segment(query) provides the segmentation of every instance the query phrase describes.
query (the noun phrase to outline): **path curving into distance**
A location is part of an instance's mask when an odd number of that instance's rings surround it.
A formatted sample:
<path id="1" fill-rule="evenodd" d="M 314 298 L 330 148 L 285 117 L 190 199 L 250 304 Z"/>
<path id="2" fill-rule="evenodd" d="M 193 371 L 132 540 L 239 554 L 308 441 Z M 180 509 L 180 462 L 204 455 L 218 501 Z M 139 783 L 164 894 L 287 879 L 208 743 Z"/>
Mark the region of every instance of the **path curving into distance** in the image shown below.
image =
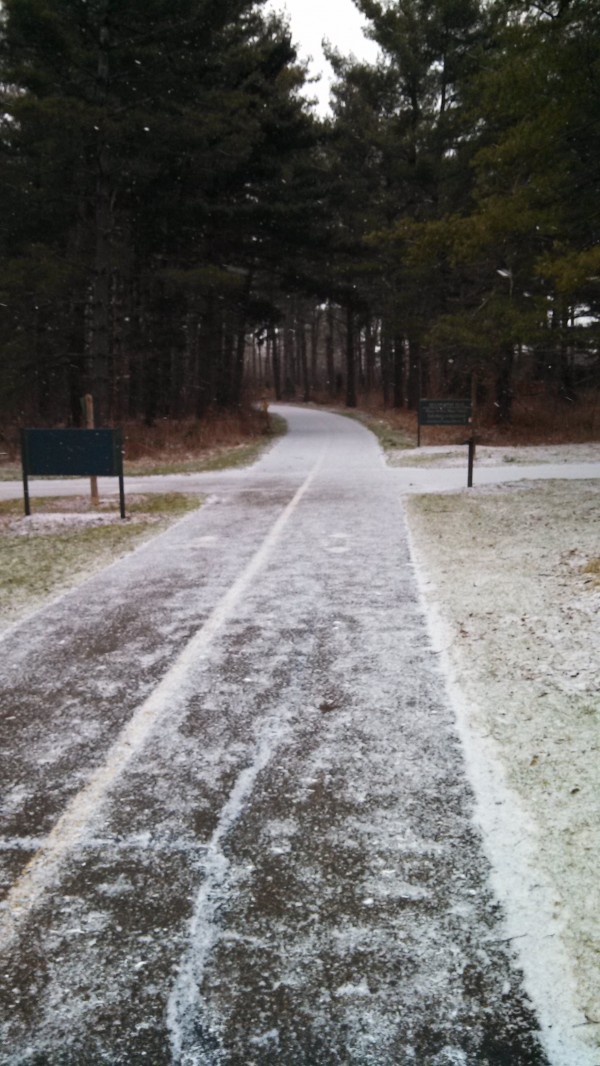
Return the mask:
<path id="1" fill-rule="evenodd" d="M 473 816 L 473 801 L 442 677 L 430 645 L 409 552 L 400 496 L 373 437 L 354 421 L 320 412 L 290 408 L 285 411 L 290 430 L 254 468 L 205 478 L 211 494 L 204 508 L 11 631 L 0 641 L 3 731 L 0 941 L 3 947 L 1 1064 L 145 1063 L 312 1066 L 455 1066 L 540 1066 L 547 1063 L 534 1013 L 523 991 Z"/>

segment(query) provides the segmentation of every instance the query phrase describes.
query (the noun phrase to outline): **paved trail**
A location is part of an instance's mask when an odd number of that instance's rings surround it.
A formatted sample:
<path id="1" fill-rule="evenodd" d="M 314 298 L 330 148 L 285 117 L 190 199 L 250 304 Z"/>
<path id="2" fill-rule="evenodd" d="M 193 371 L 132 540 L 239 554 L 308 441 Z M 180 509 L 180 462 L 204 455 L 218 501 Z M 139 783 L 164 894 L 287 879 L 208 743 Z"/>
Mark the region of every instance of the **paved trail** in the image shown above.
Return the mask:
<path id="1" fill-rule="evenodd" d="M 15 630 L 0 641 L 4 732 L 1 941 L 4 947 L 2 1064 L 250 1064 L 386 1066 L 520 1066 L 546 1063 L 496 902 L 488 888 L 488 868 L 471 817 L 473 803 L 451 714 L 422 616 L 397 489 L 371 435 L 352 421 L 320 412 L 289 410 L 290 431 L 254 469 L 210 481 L 214 493 L 203 509 Z"/>

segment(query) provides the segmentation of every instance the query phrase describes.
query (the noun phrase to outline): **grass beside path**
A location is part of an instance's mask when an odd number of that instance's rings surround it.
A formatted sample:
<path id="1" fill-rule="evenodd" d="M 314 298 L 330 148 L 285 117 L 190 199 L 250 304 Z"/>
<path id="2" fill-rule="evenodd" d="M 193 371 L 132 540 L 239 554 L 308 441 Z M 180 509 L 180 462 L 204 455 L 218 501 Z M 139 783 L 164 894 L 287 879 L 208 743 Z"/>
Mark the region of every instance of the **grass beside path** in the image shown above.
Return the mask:
<path id="1" fill-rule="evenodd" d="M 600 728 L 600 635 L 597 623 L 600 609 L 598 542 L 598 482 L 592 480 L 492 487 L 457 493 L 408 497 L 406 509 L 415 558 L 424 579 L 424 594 L 442 626 L 436 626 L 436 639 L 460 697 L 456 703 L 474 744 L 479 774 L 492 744 L 502 777 L 526 813 L 521 824 L 503 823 L 503 806 L 487 793 L 480 795 L 483 810 L 494 807 L 491 846 L 501 839 L 535 869 L 529 882 L 514 895 L 519 930 L 527 930 L 529 946 L 536 944 L 531 912 L 518 909 L 525 905 L 535 909 L 545 897 L 555 929 L 544 939 L 563 944 L 572 962 L 582 1016 L 590 1018 L 589 1041 L 599 1049 L 600 941 L 597 917 L 600 912 L 599 864 L 600 860 L 600 765 L 598 755 Z"/>
<path id="2" fill-rule="evenodd" d="M 202 502 L 200 497 L 172 493 L 143 496 L 139 495 L 128 499 L 128 520 L 121 521 L 117 512 L 103 508 L 92 512 L 88 498 L 79 497 L 36 499 L 35 512 L 29 519 L 22 515 L 22 500 L 0 501 L 0 630 L 15 622 L 57 595 L 83 582 L 90 576 L 163 530 L 186 513 L 199 507 Z"/>
<path id="3" fill-rule="evenodd" d="M 178 493 L 133 495 L 127 491 L 127 521 L 120 520 L 114 499 L 92 511 L 88 497 L 35 498 L 32 502 L 33 515 L 25 519 L 21 499 L 0 502 L 0 631 L 62 592 L 83 582 L 90 576 L 165 528 L 186 512 L 201 506 L 201 498 Z M 255 461 L 275 437 L 283 435 L 288 430 L 285 420 L 270 413 L 268 427 L 241 443 L 201 447 L 190 454 L 174 440 L 155 440 L 139 458 L 125 462 L 125 476 L 144 476 L 211 471 L 247 465 Z M 21 480 L 20 462 L 4 462 L 0 467 L 0 480 Z M 149 443 L 136 441 L 136 446 L 143 449 Z"/>
<path id="4" fill-rule="evenodd" d="M 125 476 L 144 476 L 208 472 L 252 465 L 274 438 L 286 434 L 287 425 L 284 419 L 274 414 L 269 414 L 269 430 L 264 435 L 249 442 L 230 446 L 217 447 L 184 459 L 175 459 L 167 457 L 147 457 L 125 462 Z"/>
<path id="5" fill-rule="evenodd" d="M 384 451 L 391 451 L 411 449 L 415 446 L 415 441 L 405 427 L 394 424 L 392 417 L 379 417 L 373 413 L 360 410 L 351 410 L 343 409 L 335 412 L 358 421 L 371 431 L 378 439 Z"/>

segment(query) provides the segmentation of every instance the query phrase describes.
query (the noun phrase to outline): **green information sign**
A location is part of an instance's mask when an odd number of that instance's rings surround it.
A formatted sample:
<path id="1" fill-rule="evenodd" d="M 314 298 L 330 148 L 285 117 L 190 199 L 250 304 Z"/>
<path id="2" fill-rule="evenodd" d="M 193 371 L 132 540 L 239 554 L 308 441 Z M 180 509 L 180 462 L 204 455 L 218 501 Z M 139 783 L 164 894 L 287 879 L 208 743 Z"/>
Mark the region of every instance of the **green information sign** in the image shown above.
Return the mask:
<path id="1" fill-rule="evenodd" d="M 102 429 L 76 429 L 58 430 L 31 429 L 23 431 L 23 458 L 30 476 L 119 476 L 122 468 L 122 443 L 120 430 Z"/>
<path id="2" fill-rule="evenodd" d="M 444 400 L 422 399 L 419 404 L 419 424 L 425 426 L 459 426 L 472 424 L 472 405 L 470 400 L 464 399 L 450 399 Z"/>
<path id="3" fill-rule="evenodd" d="M 102 429 L 68 429 L 64 430 L 26 429 L 22 431 L 22 460 L 25 503 L 25 514 L 30 515 L 28 477 L 62 476 L 119 477 L 121 517 L 125 518 L 123 475 L 122 430 Z"/>

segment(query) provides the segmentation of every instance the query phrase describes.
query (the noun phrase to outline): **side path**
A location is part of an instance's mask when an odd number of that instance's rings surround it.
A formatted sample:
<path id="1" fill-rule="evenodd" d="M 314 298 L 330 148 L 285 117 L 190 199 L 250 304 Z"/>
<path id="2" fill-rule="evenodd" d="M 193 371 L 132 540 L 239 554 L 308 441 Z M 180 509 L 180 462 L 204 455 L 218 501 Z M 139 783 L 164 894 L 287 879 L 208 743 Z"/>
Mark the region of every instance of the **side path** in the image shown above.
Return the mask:
<path id="1" fill-rule="evenodd" d="M 400 503 L 371 435 L 348 420 L 311 411 L 289 412 L 291 434 L 209 506 L 16 630 L 2 642 L 4 764 L 3 839 L 5 906 L 0 919 L 4 944 L 2 1062 L 241 1064 L 400 1066 L 407 1064 L 537 1065 L 547 1063 L 488 881 L 488 869 L 471 817 L 472 801 L 444 688 L 427 638 L 408 552 Z"/>

